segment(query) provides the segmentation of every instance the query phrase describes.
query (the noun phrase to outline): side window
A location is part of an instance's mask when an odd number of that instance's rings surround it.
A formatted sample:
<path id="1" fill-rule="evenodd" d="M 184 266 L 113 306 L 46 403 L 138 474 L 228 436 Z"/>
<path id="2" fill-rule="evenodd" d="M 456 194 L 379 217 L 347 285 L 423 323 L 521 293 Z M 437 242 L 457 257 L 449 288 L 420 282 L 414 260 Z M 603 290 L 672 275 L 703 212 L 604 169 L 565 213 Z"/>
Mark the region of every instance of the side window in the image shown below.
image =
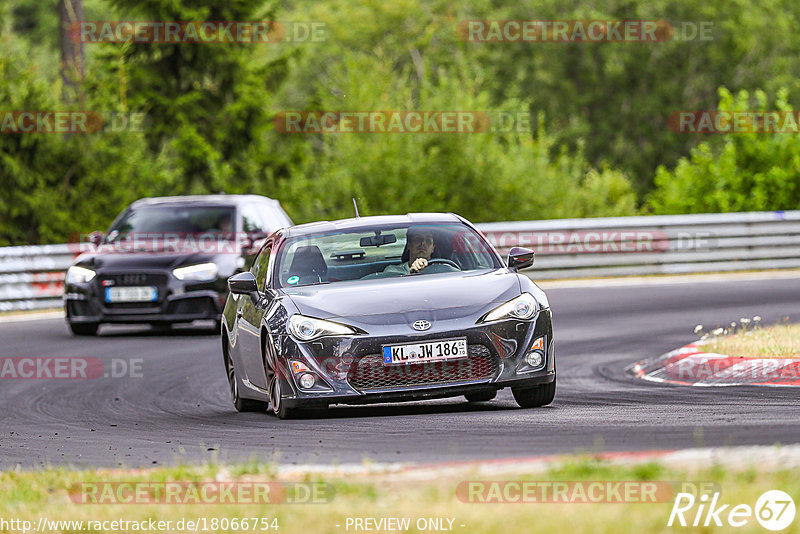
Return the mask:
<path id="1" fill-rule="evenodd" d="M 269 271 L 269 262 L 271 254 L 271 249 L 272 243 L 270 242 L 263 247 L 257 257 L 254 263 L 254 272 L 259 290 L 263 291 L 266 285 L 266 281 Z"/>
<path id="2" fill-rule="evenodd" d="M 262 232 L 263 224 L 257 209 L 252 204 L 247 204 L 242 207 L 243 231 L 248 234 L 256 232 Z"/>
<path id="3" fill-rule="evenodd" d="M 492 264 L 490 257 L 491 257 L 490 253 L 486 245 L 474 234 L 465 232 L 463 235 L 463 245 L 469 257 L 475 265 L 474 268 L 490 268 Z"/>

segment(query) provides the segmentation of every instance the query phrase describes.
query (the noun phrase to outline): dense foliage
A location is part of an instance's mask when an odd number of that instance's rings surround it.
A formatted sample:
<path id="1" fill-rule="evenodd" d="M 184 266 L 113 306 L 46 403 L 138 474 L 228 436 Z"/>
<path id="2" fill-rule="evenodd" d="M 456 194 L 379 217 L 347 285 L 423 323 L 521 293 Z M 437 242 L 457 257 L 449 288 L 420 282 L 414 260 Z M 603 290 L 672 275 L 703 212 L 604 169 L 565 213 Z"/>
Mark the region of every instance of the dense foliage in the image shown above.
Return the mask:
<path id="1" fill-rule="evenodd" d="M 674 133 L 666 127 L 666 116 L 681 109 L 789 109 L 800 94 L 797 20 L 800 7 L 794 0 L 766 0 L 756 3 L 719 0 L 583 1 L 541 0 L 505 6 L 492 0 L 296 1 L 213 0 L 84 0 L 85 20 L 267 20 L 323 22 L 327 37 L 317 42 L 258 44 L 86 44 L 86 76 L 75 95 L 62 90 L 59 72 L 58 0 L 10 0 L 0 5 L 0 110 L 88 109 L 111 113 L 145 113 L 145 127 L 84 135 L 0 134 L 0 245 L 64 241 L 71 233 L 103 228 L 124 205 L 142 196 L 219 192 L 253 192 L 279 198 L 296 222 L 352 215 L 351 197 L 357 197 L 363 214 L 452 211 L 478 221 L 766 209 L 800 208 L 800 141 L 797 135 L 744 134 L 706 136 Z M 712 23 L 711 39 L 653 43 L 597 43 L 465 42 L 459 38 L 458 22 L 470 19 L 645 19 Z M 285 134 L 274 129 L 273 118 L 283 110 L 480 110 L 528 119 L 508 130 L 469 134 Z"/>
<path id="2" fill-rule="evenodd" d="M 800 209 L 800 136 L 796 134 L 739 133 L 724 136 L 721 147 L 714 148 L 706 141 L 693 148 L 690 157 L 681 159 L 672 171 L 662 166 L 657 169 L 655 180 L 657 188 L 649 199 L 649 204 L 656 213 L 698 213 Z M 769 102 L 766 94 L 760 91 L 755 94 L 755 105 L 750 106 L 749 94 L 744 90 L 734 97 L 729 91 L 721 89 L 719 110 L 754 111 L 777 110 L 785 112 L 794 111 L 786 99 L 786 92 L 781 90 L 775 102 Z"/>

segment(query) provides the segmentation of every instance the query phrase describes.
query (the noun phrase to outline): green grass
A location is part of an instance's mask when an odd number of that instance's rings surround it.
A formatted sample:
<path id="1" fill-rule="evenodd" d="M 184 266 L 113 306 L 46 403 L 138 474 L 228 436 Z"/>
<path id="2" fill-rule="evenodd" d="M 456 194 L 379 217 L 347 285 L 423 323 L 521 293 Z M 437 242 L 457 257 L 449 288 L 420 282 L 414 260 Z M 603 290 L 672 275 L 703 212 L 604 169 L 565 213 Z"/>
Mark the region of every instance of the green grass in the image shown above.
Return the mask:
<path id="1" fill-rule="evenodd" d="M 455 517 L 453 532 L 508 533 L 544 531 L 578 533 L 659 532 L 727 532 L 731 527 L 683 528 L 666 526 L 672 506 L 671 502 L 648 503 L 579 503 L 537 504 L 515 503 L 494 504 L 462 502 L 456 495 L 456 487 L 462 481 L 667 481 L 671 482 L 692 481 L 714 482 L 721 491 L 721 503 L 753 505 L 764 490 L 779 489 L 785 491 L 800 505 L 800 480 L 792 469 L 767 472 L 757 467 L 732 470 L 717 465 L 698 471 L 686 471 L 651 462 L 622 466 L 591 458 L 574 457 L 540 473 L 524 472 L 492 476 L 466 470 L 458 474 L 433 471 L 425 481 L 407 474 L 380 474 L 356 476 L 324 476 L 309 474 L 296 476 L 291 482 L 325 483 L 332 498 L 323 504 L 215 504 L 193 505 L 152 504 L 76 504 L 69 499 L 68 487 L 85 482 L 213 481 L 217 477 L 230 477 L 238 481 L 275 481 L 277 471 L 274 465 L 252 462 L 229 466 L 213 464 L 196 467 L 184 466 L 138 471 L 77 471 L 61 468 L 35 472 L 9 471 L 0 473 L 0 518 L 27 519 L 35 523 L 43 516 L 51 520 L 163 520 L 259 517 L 277 518 L 281 533 L 332 533 L 355 532 L 345 529 L 346 517 L 410 517 L 413 524 L 420 517 Z M 740 532 L 764 532 L 756 520 L 752 519 Z M 800 517 L 785 531 L 800 532 Z"/>

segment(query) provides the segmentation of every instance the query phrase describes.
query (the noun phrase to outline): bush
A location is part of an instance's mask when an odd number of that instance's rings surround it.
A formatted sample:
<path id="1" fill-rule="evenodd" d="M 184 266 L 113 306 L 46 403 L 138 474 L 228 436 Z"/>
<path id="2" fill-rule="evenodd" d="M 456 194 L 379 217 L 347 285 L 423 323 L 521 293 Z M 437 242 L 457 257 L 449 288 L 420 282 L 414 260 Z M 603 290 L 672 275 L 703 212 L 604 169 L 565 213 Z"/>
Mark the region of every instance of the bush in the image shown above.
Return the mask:
<path id="1" fill-rule="evenodd" d="M 517 220 L 610 215 L 631 215 L 635 213 L 635 195 L 628 179 L 622 172 L 609 169 L 595 170 L 587 163 L 580 149 L 571 154 L 557 147 L 545 128 L 545 116 L 534 117 L 530 130 L 507 132 L 424 134 L 413 133 L 271 134 L 271 144 L 279 151 L 300 152 L 306 156 L 288 165 L 286 177 L 272 184 L 295 221 L 349 217 L 353 214 L 351 197 L 357 197 L 362 215 L 433 211 L 453 211 L 475 221 Z M 287 88 L 300 87 L 304 75 L 316 68 L 324 70 L 296 91 L 285 90 L 276 97 L 276 110 L 434 110 L 527 113 L 529 102 L 510 98 L 495 107 L 479 81 L 487 74 L 461 58 L 451 58 L 450 65 L 441 67 L 422 55 L 404 65 L 402 51 L 371 52 L 334 47 L 326 49 L 324 65 L 318 55 L 308 54 L 291 67 L 295 74 L 287 80 Z"/>
<path id="2" fill-rule="evenodd" d="M 4 192 L 0 200 L 0 245 L 65 242 L 71 234 L 105 228 L 113 217 L 129 202 L 141 196 L 156 194 L 170 189 L 171 178 L 161 157 L 149 153 L 144 132 L 127 131 L 114 133 L 106 131 L 102 133 L 73 135 L 30 133 L 10 133 L 0 135 L 0 185 Z M 5 53 L 0 55 L 0 76 L 5 81 L 0 86 L 0 110 L 62 110 L 70 108 L 58 101 L 59 88 L 58 79 L 49 79 L 42 72 L 26 64 L 28 50 L 24 43 L 8 35 L 4 41 Z M 105 93 L 99 89 L 82 109 L 96 109 L 93 103 L 100 100 Z"/>
<path id="3" fill-rule="evenodd" d="M 657 169 L 655 181 L 657 188 L 648 199 L 648 207 L 656 214 L 701 213 L 800 209 L 800 137 L 796 134 L 738 133 L 725 135 L 721 141 L 700 143 L 691 153 L 690 158 L 682 158 L 672 171 L 662 166 Z M 734 97 L 726 88 L 720 88 L 719 111 L 771 110 L 792 111 L 785 91 L 779 91 L 773 104 L 769 104 L 767 96 L 763 91 L 756 91 L 752 99 L 746 90 L 740 92 Z"/>

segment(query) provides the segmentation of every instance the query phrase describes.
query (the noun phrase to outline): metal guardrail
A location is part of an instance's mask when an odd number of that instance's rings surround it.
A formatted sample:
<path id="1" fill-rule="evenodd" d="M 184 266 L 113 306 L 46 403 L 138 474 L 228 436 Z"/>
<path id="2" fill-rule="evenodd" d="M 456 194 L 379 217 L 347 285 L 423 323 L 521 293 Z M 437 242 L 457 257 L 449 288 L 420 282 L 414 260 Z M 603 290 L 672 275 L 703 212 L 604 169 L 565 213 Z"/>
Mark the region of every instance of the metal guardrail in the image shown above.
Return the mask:
<path id="1" fill-rule="evenodd" d="M 500 252 L 504 253 L 513 246 L 529 247 L 536 251 L 535 266 L 525 273 L 535 279 L 545 279 L 715 272 L 750 270 L 800 268 L 800 211 L 777 211 L 716 214 L 646 216 L 610 218 L 566 219 L 526 222 L 488 223 L 476 225 Z"/>
<path id="2" fill-rule="evenodd" d="M 53 245 L 6 247 L 0 248 L 0 311 L 44 309 L 62 306 L 63 283 L 65 271 L 71 264 L 76 254 L 67 244 Z"/>
<path id="3" fill-rule="evenodd" d="M 536 250 L 535 268 L 524 272 L 534 279 L 574 278 L 800 268 L 800 211 L 685 215 L 648 216 L 485 223 L 476 225 L 503 255 L 514 245 Z M 73 247 L 66 245 L 0 247 L 0 311 L 61 307 L 64 273 L 76 254 Z"/>

